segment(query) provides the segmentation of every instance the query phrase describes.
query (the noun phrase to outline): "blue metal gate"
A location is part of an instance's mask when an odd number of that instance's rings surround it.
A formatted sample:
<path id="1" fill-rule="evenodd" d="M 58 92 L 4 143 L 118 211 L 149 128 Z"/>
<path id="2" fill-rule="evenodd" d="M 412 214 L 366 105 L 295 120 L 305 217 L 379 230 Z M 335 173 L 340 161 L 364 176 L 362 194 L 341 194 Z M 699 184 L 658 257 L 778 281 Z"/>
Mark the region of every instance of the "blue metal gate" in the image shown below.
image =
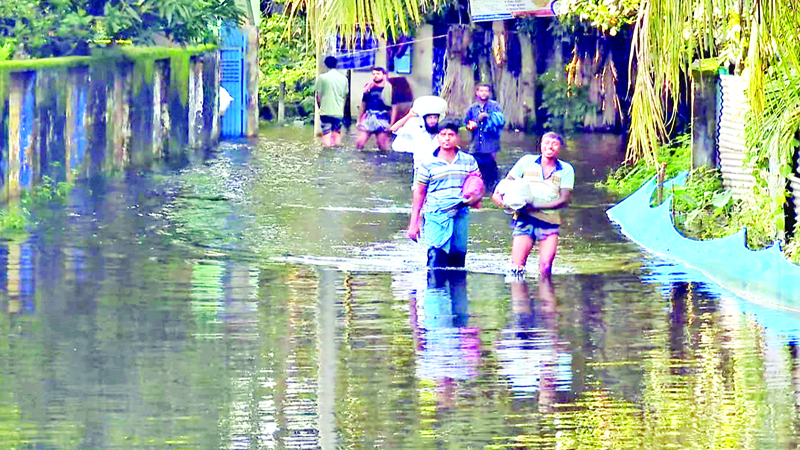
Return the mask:
<path id="1" fill-rule="evenodd" d="M 226 89 L 233 99 L 227 111 L 222 117 L 221 133 L 223 137 L 240 137 L 246 134 L 247 90 L 247 79 L 245 67 L 245 57 L 247 49 L 247 40 L 242 30 L 234 26 L 224 25 L 222 29 L 221 70 L 221 86 Z"/>

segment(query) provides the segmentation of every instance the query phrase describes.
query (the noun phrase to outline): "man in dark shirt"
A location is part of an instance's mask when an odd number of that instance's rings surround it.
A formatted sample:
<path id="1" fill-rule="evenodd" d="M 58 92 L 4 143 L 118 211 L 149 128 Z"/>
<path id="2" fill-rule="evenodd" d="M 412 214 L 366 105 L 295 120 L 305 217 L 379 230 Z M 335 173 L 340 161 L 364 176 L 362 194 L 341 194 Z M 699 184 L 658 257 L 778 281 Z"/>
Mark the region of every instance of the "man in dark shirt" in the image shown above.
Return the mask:
<path id="1" fill-rule="evenodd" d="M 388 81 L 385 69 L 376 66 L 372 71 L 372 82 L 366 84 L 362 100 L 361 114 L 358 124 L 359 132 L 356 143 L 357 150 L 363 149 L 372 134 L 376 134 L 376 142 L 380 150 L 390 150 L 391 138 L 389 129 L 394 118 L 393 116 L 396 112 L 392 105 L 392 92 L 391 85 Z"/>
<path id="2" fill-rule="evenodd" d="M 491 93 L 491 86 L 487 84 L 480 84 L 476 89 L 476 102 L 471 105 L 466 114 L 464 124 L 472 133 L 472 139 L 470 145 L 470 152 L 478 163 L 486 188 L 487 192 L 491 192 L 499 177 L 496 161 L 496 155 L 500 150 L 500 134 L 505 124 L 505 119 L 501 108 L 498 103 L 490 99 Z"/>

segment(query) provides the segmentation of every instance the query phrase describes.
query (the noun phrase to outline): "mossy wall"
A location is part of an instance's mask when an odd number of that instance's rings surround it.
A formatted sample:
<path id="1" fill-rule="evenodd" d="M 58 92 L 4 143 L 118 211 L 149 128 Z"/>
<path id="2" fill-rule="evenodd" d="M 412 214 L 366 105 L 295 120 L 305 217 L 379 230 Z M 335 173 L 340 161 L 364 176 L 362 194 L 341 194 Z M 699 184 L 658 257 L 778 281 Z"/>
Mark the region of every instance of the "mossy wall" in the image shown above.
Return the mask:
<path id="1" fill-rule="evenodd" d="M 181 159 L 191 147 L 208 148 L 219 142 L 218 118 L 219 58 L 216 49 L 205 47 L 188 49 L 132 47 L 113 51 L 103 51 L 93 56 L 0 62 L 0 202 L 13 198 L 39 182 L 45 176 L 58 181 L 92 176 L 135 167 L 146 168 L 162 159 Z"/>

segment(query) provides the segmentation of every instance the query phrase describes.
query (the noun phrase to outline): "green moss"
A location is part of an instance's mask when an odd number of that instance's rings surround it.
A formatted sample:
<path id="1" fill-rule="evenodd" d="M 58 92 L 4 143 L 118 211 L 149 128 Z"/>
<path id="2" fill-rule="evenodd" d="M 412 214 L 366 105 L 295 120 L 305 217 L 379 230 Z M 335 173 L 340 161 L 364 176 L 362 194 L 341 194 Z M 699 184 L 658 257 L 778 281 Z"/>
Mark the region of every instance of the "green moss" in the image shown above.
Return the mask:
<path id="1" fill-rule="evenodd" d="M 93 56 L 78 56 L 20 60 L 0 61 L 0 72 L 11 72 L 58 68 L 68 68 L 85 65 L 90 65 L 99 61 L 116 60 L 128 60 L 134 62 L 145 60 L 153 60 L 168 59 L 180 55 L 195 55 L 215 50 L 217 46 L 209 45 L 201 45 L 189 47 L 124 47 L 112 49 L 102 49 L 94 51 Z"/>
<path id="2" fill-rule="evenodd" d="M 146 84 L 152 83 L 154 79 L 154 70 L 156 59 L 143 58 L 134 61 L 134 70 L 132 83 L 133 92 L 133 96 L 137 97 L 141 92 L 142 87 Z"/>
<path id="3" fill-rule="evenodd" d="M 180 97 L 181 104 L 185 107 L 188 103 L 189 78 L 190 66 L 190 62 L 191 54 L 187 53 L 181 53 L 170 56 L 170 86 L 172 90 L 177 89 Z"/>
<path id="4" fill-rule="evenodd" d="M 6 90 L 6 86 L 8 85 L 9 76 L 9 72 L 4 70 L 0 66 L 0 123 L 5 113 L 5 106 L 7 94 Z"/>
<path id="5" fill-rule="evenodd" d="M 5 88 L 9 73 L 14 72 L 48 69 L 59 69 L 64 70 L 79 66 L 104 65 L 111 65 L 121 61 L 129 61 L 135 64 L 135 74 L 133 82 L 134 95 L 138 95 L 143 84 L 152 82 L 153 78 L 155 62 L 159 60 L 170 60 L 171 83 L 172 89 L 178 89 L 181 101 L 184 106 L 188 103 L 188 90 L 190 66 L 189 62 L 192 56 L 216 50 L 216 45 L 200 45 L 189 47 L 144 47 L 134 46 L 95 50 L 92 56 L 81 56 L 20 60 L 0 61 L 0 99 L 5 99 Z M 0 103 L 0 116 L 3 112 L 4 105 Z"/>
<path id="6" fill-rule="evenodd" d="M 67 68 L 89 64 L 93 58 L 86 56 L 73 56 L 71 57 L 59 57 L 38 59 L 18 60 L 0 61 L 0 70 L 12 72 L 59 68 Z"/>

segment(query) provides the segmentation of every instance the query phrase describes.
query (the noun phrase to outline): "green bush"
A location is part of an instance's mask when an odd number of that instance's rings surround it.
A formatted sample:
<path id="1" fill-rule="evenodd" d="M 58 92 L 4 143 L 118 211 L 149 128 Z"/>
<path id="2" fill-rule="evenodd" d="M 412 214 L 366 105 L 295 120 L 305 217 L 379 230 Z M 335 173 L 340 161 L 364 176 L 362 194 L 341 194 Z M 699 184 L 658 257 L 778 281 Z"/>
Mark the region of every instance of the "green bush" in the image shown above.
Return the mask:
<path id="1" fill-rule="evenodd" d="M 305 98 L 313 95 L 314 82 L 316 75 L 316 60 L 312 52 L 304 18 L 297 17 L 290 23 L 288 17 L 282 14 L 276 14 L 262 19 L 260 27 L 259 59 L 261 74 L 261 80 L 259 90 L 259 97 L 262 104 L 278 102 L 282 82 L 286 82 L 286 102 L 299 102 Z"/>
<path id="2" fill-rule="evenodd" d="M 546 112 L 547 118 L 543 128 L 565 133 L 569 133 L 583 126 L 585 116 L 591 112 L 596 112 L 597 106 L 592 104 L 589 100 L 586 87 L 578 86 L 567 82 L 565 74 L 552 71 L 548 71 L 539 78 L 538 82 L 542 97 L 540 108 Z"/>
<path id="3" fill-rule="evenodd" d="M 13 54 L 18 46 L 23 53 L 36 58 L 73 55 L 88 55 L 92 46 L 114 44 L 121 41 L 128 41 L 137 44 L 151 44 L 155 35 L 160 34 L 180 44 L 216 43 L 219 21 L 241 22 L 245 15 L 234 0 L 108 0 L 104 1 L 88 0 L 0 0 L 0 35 L 10 40 L 3 41 L 0 36 L 0 60 Z M 11 49 L 7 48 L 8 42 L 12 42 Z"/>
<path id="4" fill-rule="evenodd" d="M 605 181 L 596 184 L 596 186 L 620 197 L 625 197 L 631 194 L 657 174 L 656 166 L 649 167 L 643 159 L 632 165 L 624 165 L 615 170 L 610 171 Z M 659 148 L 658 154 L 660 163 L 666 163 L 666 179 L 670 179 L 691 167 L 691 134 L 681 134 L 671 142 Z"/>

